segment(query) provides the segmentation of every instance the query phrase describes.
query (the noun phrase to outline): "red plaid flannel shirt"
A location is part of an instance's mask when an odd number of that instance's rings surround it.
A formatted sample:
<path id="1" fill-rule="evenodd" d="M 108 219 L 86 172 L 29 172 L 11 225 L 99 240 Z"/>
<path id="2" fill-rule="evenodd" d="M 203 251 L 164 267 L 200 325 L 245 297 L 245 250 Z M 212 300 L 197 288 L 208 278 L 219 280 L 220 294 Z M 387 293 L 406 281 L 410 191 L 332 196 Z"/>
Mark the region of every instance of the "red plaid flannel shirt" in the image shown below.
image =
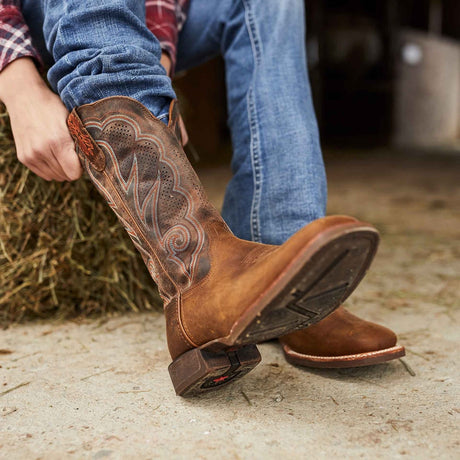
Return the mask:
<path id="1" fill-rule="evenodd" d="M 21 12 L 21 0 L 0 0 L 0 71 L 15 59 L 22 57 L 31 57 L 41 64 L 40 56 L 33 46 L 29 30 Z M 162 50 L 168 54 L 171 59 L 173 70 L 175 64 L 178 35 L 185 21 L 189 0 L 146 0 L 146 23 L 148 27 L 160 42 Z"/>

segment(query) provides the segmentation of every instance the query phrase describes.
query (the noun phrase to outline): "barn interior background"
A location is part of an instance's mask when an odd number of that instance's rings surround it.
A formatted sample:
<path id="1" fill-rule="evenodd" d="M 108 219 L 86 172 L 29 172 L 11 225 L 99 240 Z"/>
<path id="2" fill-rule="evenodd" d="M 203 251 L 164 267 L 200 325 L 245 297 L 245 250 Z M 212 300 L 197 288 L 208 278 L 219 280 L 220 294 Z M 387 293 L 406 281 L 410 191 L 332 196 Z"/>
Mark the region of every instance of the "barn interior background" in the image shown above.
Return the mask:
<path id="1" fill-rule="evenodd" d="M 398 147 L 458 151 L 460 141 L 460 4 L 454 0 L 379 0 L 375 1 L 355 0 L 310 0 L 306 2 L 307 16 L 307 47 L 309 71 L 317 117 L 325 147 Z M 177 81 L 177 87 L 186 97 L 182 104 L 187 118 L 187 125 L 192 134 L 193 143 L 205 163 L 222 163 L 222 156 L 215 153 L 225 151 L 228 159 L 231 152 L 227 144 L 224 77 L 223 61 L 217 59 L 202 67 L 191 71 Z"/>

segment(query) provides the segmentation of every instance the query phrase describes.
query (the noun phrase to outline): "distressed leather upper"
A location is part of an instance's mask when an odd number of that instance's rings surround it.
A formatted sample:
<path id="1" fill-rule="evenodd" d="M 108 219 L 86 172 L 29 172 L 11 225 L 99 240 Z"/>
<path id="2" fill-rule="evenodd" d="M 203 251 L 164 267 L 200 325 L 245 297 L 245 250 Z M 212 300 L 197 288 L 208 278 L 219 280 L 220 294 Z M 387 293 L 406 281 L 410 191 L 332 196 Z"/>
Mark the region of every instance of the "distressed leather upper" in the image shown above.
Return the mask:
<path id="1" fill-rule="evenodd" d="M 351 355 L 375 351 L 396 346 L 397 338 L 394 332 L 385 327 L 362 319 L 354 315 L 342 306 L 318 323 L 311 326 L 306 329 L 294 332 L 280 338 L 280 343 L 288 345 L 292 350 L 298 353 L 315 356 L 325 356 L 329 357 Z"/>
<path id="2" fill-rule="evenodd" d="M 228 335 L 233 325 L 257 299 L 261 297 L 299 253 L 325 230 L 334 226 L 355 222 L 352 218 L 341 216 L 320 219 L 302 229 L 281 246 L 266 245 L 237 239 L 230 231 L 218 212 L 207 199 L 197 176 L 187 159 L 181 145 L 177 106 L 173 100 L 170 110 L 170 121 L 168 126 L 158 120 L 139 102 L 125 97 L 111 97 L 76 109 L 69 116 L 68 125 L 85 170 L 124 226 L 143 258 L 164 299 L 168 344 L 173 359 L 188 350 Z"/>
<path id="3" fill-rule="evenodd" d="M 122 97 L 113 97 L 80 107 L 70 114 L 68 121 L 70 131 L 76 142 L 77 151 L 88 174 L 124 226 L 143 258 L 164 299 L 168 300 L 206 276 L 210 268 L 208 249 L 209 241 L 203 225 L 208 221 L 218 221 L 222 231 L 229 232 L 216 209 L 209 203 L 197 176 L 190 166 L 181 146 L 177 107 L 174 101 L 171 105 L 169 126 L 158 120 L 141 104 L 133 99 Z"/>

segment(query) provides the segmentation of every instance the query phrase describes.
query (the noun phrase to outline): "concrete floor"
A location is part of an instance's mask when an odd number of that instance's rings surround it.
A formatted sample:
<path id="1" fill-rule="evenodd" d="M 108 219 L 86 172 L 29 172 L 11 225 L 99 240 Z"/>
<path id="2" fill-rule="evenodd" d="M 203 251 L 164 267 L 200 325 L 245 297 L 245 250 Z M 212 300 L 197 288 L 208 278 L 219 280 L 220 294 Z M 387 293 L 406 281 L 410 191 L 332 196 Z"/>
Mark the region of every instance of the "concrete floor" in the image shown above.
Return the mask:
<path id="1" fill-rule="evenodd" d="M 360 369 L 311 371 L 287 365 L 276 342 L 260 345 L 263 362 L 249 375 L 220 391 L 187 401 L 175 396 L 167 372 L 169 357 L 165 344 L 163 319 L 160 314 L 134 315 L 101 320 L 60 323 L 39 323 L 13 326 L 0 333 L 0 459 L 130 459 L 169 458 L 213 459 L 321 458 L 460 458 L 459 416 L 460 412 L 458 356 L 459 342 L 460 205 L 459 164 L 456 158 L 439 159 L 415 156 L 397 157 L 381 153 L 370 155 L 349 154 L 327 157 L 330 186 L 330 212 L 352 214 L 375 223 L 384 237 L 376 260 L 369 274 L 347 303 L 350 310 L 395 329 L 407 350 L 406 359 Z M 228 170 L 203 171 L 203 180 L 218 203 Z"/>

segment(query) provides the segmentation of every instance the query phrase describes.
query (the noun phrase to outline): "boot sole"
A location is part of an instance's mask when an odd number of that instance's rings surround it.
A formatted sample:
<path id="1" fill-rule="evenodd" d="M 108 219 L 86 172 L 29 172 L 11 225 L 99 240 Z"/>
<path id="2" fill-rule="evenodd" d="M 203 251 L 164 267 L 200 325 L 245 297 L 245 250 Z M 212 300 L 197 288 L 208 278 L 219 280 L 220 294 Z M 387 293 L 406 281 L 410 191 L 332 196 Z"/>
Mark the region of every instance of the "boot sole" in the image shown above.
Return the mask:
<path id="1" fill-rule="evenodd" d="M 331 369 L 359 367 L 380 364 L 392 360 L 400 358 L 405 356 L 405 350 L 403 346 L 396 346 L 389 348 L 368 352 L 349 355 L 335 356 L 318 356 L 299 353 L 293 350 L 288 345 L 283 345 L 283 350 L 286 360 L 291 364 L 298 366 L 313 368 L 327 368 Z"/>
<path id="2" fill-rule="evenodd" d="M 194 396 L 223 386 L 231 382 L 244 376 L 250 371 L 261 361 L 261 357 L 256 345 L 251 344 L 233 349 L 229 349 L 219 352 L 211 352 L 197 348 L 191 350 L 183 354 L 177 358 L 169 365 L 168 370 L 177 395 L 187 397 Z"/>
<path id="3" fill-rule="evenodd" d="M 379 239 L 378 232 L 368 224 L 357 222 L 338 225 L 324 231 L 301 252 L 285 269 L 272 284 L 233 326 L 229 335 L 209 342 L 180 356 L 170 364 L 168 369 L 177 394 L 181 396 L 192 396 L 209 390 L 218 388 L 245 375 L 260 362 L 260 355 L 256 358 L 255 344 L 285 335 L 296 330 L 303 329 L 318 322 L 331 313 L 350 295 L 362 279 L 370 265 L 377 249 Z M 222 357 L 236 351 L 242 353 L 239 367 L 228 365 L 236 355 Z M 221 358 L 218 365 L 212 358 L 218 354 Z M 251 359 L 245 359 L 249 352 Z"/>
<path id="4" fill-rule="evenodd" d="M 218 351 L 223 346 L 232 346 L 258 343 L 282 336 L 299 329 L 303 329 L 318 322 L 338 308 L 355 289 L 366 273 L 375 255 L 379 239 L 378 232 L 371 226 L 361 223 L 339 225 L 324 231 L 301 253 L 286 268 L 265 292 L 245 313 L 235 324 L 227 337 L 214 340 L 199 348 Z"/>

